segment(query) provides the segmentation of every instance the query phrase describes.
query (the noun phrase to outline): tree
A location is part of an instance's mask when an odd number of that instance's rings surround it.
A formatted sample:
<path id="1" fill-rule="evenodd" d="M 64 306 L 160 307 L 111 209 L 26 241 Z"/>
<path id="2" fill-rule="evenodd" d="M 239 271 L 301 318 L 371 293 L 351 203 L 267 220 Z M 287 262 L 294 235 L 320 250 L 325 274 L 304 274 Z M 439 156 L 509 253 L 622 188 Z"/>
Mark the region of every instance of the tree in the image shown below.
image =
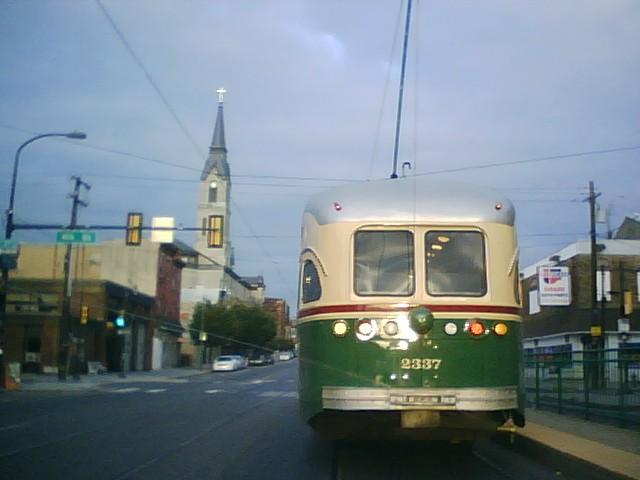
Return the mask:
<path id="1" fill-rule="evenodd" d="M 253 346 L 262 347 L 275 336 L 276 329 L 273 317 L 258 306 L 241 304 L 226 305 L 220 304 L 213 305 L 209 302 L 196 304 L 191 325 L 191 333 L 193 341 L 198 341 L 201 329 L 207 333 L 207 344 L 213 346 L 220 346 L 240 350 L 248 349 Z"/>
<path id="2" fill-rule="evenodd" d="M 293 340 L 286 338 L 277 337 L 272 339 L 267 343 L 268 347 L 274 350 L 286 351 L 287 350 L 294 350 L 295 344 Z"/>

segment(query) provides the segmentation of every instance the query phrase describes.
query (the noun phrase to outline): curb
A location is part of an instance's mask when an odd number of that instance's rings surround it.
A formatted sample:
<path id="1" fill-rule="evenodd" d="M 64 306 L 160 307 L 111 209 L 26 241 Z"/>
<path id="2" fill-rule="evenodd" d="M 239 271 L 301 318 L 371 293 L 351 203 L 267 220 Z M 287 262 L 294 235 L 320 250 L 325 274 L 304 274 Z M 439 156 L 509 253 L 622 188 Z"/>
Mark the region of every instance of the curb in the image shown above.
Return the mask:
<path id="1" fill-rule="evenodd" d="M 497 443 L 511 449 L 524 456 L 533 458 L 542 464 L 558 472 L 562 472 L 562 478 L 566 478 L 586 480 L 609 480 L 613 479 L 628 480 L 638 480 L 638 477 L 630 476 L 620 472 L 609 469 L 592 461 L 556 449 L 540 441 L 529 437 L 518 431 L 515 435 L 515 443 L 510 443 L 508 434 L 495 436 L 492 440 Z"/>
<path id="2" fill-rule="evenodd" d="M 22 391 L 37 392 L 72 392 L 95 391 L 101 391 L 103 387 L 115 384 L 128 383 L 159 383 L 166 382 L 170 383 L 175 380 L 186 379 L 211 372 L 208 370 L 201 370 L 177 376 L 173 376 L 169 377 L 165 376 L 143 375 L 139 378 L 133 378 L 129 377 L 121 378 L 120 377 L 107 379 L 105 381 L 86 383 L 81 380 L 79 381 L 72 380 L 65 382 L 57 382 L 53 381 L 49 382 L 33 382 L 21 383 L 19 388 L 14 391 L 18 392 Z"/>

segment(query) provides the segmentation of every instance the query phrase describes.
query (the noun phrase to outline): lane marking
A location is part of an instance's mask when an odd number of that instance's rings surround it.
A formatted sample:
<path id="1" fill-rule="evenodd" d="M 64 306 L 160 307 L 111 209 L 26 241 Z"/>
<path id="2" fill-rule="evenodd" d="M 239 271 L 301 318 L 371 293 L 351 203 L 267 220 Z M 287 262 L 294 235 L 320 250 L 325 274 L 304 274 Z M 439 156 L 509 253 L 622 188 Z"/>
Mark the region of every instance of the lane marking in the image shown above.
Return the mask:
<path id="1" fill-rule="evenodd" d="M 277 380 L 263 379 L 258 379 L 256 380 L 255 380 L 248 382 L 248 384 L 255 385 L 267 383 L 273 383 Z"/>
<path id="2" fill-rule="evenodd" d="M 146 393 L 159 393 L 164 392 L 168 389 L 164 388 L 161 388 L 157 389 L 151 389 L 146 391 Z"/>
<path id="3" fill-rule="evenodd" d="M 129 388 L 125 388 L 115 389 L 111 390 L 111 392 L 116 393 L 130 393 L 135 392 L 141 390 L 141 388 L 137 387 L 127 387 Z"/>
<path id="4" fill-rule="evenodd" d="M 225 391 L 221 389 L 210 389 L 212 390 L 207 390 L 203 393 L 212 394 L 213 394 Z"/>
<path id="5" fill-rule="evenodd" d="M 259 394 L 258 396 L 263 397 L 278 397 L 282 396 L 283 392 L 275 391 L 267 391 Z"/>
<path id="6" fill-rule="evenodd" d="M 23 423 L 14 424 L 1 427 L 0 426 L 0 431 L 4 431 L 14 429 L 20 428 L 25 426 L 29 424 L 31 422 L 21 422 Z"/>
<path id="7" fill-rule="evenodd" d="M 276 397 L 293 398 L 297 398 L 297 392 L 293 391 L 267 391 L 265 392 L 259 393 L 258 396 L 263 397 Z"/>

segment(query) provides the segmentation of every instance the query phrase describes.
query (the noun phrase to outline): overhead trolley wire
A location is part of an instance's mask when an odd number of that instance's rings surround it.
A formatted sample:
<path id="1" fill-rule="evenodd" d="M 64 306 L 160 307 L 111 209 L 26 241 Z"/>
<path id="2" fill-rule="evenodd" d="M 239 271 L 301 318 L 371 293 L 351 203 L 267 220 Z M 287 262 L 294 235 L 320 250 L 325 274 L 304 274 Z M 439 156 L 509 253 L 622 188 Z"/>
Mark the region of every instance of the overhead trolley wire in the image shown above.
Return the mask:
<path id="1" fill-rule="evenodd" d="M 415 174 L 415 176 L 422 176 L 461 172 L 470 170 L 483 169 L 553 160 L 569 159 L 595 155 L 640 150 L 640 145 L 632 145 L 630 146 L 620 147 L 563 154 L 519 160 L 483 164 L 439 170 Z M 360 182 L 367 181 L 361 178 L 294 176 L 286 176 L 262 174 L 231 174 L 231 178 L 242 178 L 288 180 L 340 182 Z M 202 173 L 201 169 L 170 162 L 115 149 L 92 145 L 83 142 L 73 144 L 81 148 L 88 148 L 113 154 L 125 156 L 164 165 Z M 36 132 L 0 123 L 0 128 L 31 134 L 38 134 Z M 53 139 L 53 141 L 66 141 L 63 139 Z M 534 190 L 532 187 L 525 190 Z M 545 190 L 541 188 L 536 190 Z"/>
<path id="2" fill-rule="evenodd" d="M 633 146 L 605 149 L 585 151 L 581 152 L 556 155 L 541 157 L 537 157 L 529 159 L 512 161 L 499 162 L 477 165 L 438 170 L 416 174 L 416 176 L 422 176 L 461 172 L 465 171 L 515 165 L 553 160 L 566 159 L 595 155 L 628 151 L 640 150 L 640 144 Z"/>

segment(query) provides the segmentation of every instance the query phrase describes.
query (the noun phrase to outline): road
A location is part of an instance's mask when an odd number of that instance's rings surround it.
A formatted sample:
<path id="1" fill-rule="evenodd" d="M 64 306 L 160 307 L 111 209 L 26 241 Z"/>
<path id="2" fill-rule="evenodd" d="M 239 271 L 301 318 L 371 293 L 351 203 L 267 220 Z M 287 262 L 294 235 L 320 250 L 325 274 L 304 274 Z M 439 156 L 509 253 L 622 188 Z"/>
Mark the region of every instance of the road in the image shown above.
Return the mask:
<path id="1" fill-rule="evenodd" d="M 333 443 L 319 437 L 299 419 L 296 394 L 297 360 L 269 366 L 252 368 L 237 372 L 209 373 L 163 383 L 135 383 L 111 384 L 89 392 L 5 392 L 0 395 L 0 478 L 15 479 L 207 479 L 338 479 L 342 480 L 396 478 L 551 479 L 568 478 L 508 448 L 489 442 L 477 442 L 472 452 L 423 444 L 385 443 Z"/>

